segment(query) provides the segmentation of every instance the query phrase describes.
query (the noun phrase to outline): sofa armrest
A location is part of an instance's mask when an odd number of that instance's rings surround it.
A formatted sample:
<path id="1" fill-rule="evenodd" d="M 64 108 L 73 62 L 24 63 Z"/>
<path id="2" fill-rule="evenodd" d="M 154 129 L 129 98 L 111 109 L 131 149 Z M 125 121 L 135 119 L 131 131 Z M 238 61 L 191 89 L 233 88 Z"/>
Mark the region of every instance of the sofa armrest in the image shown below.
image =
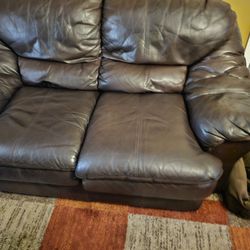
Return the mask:
<path id="1" fill-rule="evenodd" d="M 241 44 L 241 40 L 237 25 L 235 25 L 234 32 L 226 43 L 202 60 L 190 68 L 189 75 L 184 92 L 187 106 L 190 117 L 190 123 L 201 145 L 205 148 L 210 149 L 226 142 L 250 141 L 250 76 L 249 71 L 245 65 L 245 60 L 243 55 L 244 50 Z"/>
<path id="2" fill-rule="evenodd" d="M 22 86 L 22 82 L 19 74 L 17 62 L 17 57 L 14 52 L 11 51 L 5 44 L 0 41 L 0 114 L 18 88 Z"/>
<path id="3" fill-rule="evenodd" d="M 240 79 L 229 76 L 223 76 L 221 77 L 216 77 L 212 79 L 206 79 L 201 82 L 194 83 L 191 88 L 187 88 L 186 93 L 186 101 L 189 112 L 191 125 L 202 146 L 206 148 L 214 147 L 226 142 L 246 141 L 250 140 L 250 79 Z"/>

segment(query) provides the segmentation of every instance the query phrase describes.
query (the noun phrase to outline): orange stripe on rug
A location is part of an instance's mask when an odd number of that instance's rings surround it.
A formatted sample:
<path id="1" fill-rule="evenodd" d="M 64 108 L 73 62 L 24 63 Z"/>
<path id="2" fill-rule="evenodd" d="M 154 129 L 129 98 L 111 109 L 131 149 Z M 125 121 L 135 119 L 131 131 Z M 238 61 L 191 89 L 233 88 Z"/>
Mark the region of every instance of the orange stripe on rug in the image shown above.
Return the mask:
<path id="1" fill-rule="evenodd" d="M 250 228 L 244 228 L 234 227 L 230 227 L 231 234 L 234 247 L 235 250 L 250 250 Z"/>
<path id="2" fill-rule="evenodd" d="M 66 206 L 56 206 L 54 210 L 43 240 L 41 247 L 42 250 L 46 250 L 61 249 L 68 250 L 72 249 L 77 250 L 89 249 L 93 250 L 108 249 L 112 249 L 116 250 L 123 249 L 125 241 L 127 224 L 127 215 L 125 214 L 114 213 L 107 211 L 88 209 L 83 209 Z"/>
<path id="3" fill-rule="evenodd" d="M 104 203 L 93 202 L 75 201 L 69 200 L 59 199 L 55 202 L 57 206 L 63 206 L 79 208 L 84 209 L 91 209 L 118 213 L 122 213 L 127 214 L 127 213 L 138 214 L 150 215 L 154 216 L 188 220 L 202 222 L 228 225 L 228 215 L 227 211 L 223 205 L 220 201 L 209 200 L 205 200 L 202 205 L 198 210 L 194 211 L 182 212 L 159 209 L 142 208 L 129 206 L 119 205 Z"/>
<path id="4" fill-rule="evenodd" d="M 56 206 L 62 206 L 78 208 L 85 209 L 91 209 L 105 211 L 120 213 L 128 213 L 128 206 L 124 205 L 111 204 L 107 203 L 93 202 L 89 202 L 72 200 L 64 199 L 57 199 L 56 202 Z"/>

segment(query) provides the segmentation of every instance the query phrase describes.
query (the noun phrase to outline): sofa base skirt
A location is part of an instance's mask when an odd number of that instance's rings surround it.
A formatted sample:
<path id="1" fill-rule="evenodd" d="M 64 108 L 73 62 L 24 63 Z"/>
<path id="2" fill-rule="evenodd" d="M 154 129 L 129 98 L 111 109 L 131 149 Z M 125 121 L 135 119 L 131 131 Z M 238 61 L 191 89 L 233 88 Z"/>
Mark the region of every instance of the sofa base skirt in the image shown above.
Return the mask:
<path id="1" fill-rule="evenodd" d="M 14 182 L 4 181 L 0 181 L 0 191 L 3 192 L 20 194 L 40 196 L 58 198 L 78 200 L 84 201 L 95 202 L 102 202 L 120 204 L 148 208 L 153 208 L 173 210 L 182 211 L 190 211 L 195 210 L 199 208 L 202 202 L 201 200 L 180 200 L 168 199 L 148 198 L 142 197 L 121 195 L 117 195 L 98 193 L 87 192 L 83 190 L 82 185 L 74 186 L 70 187 L 50 185 L 28 183 Z"/>
<path id="2" fill-rule="evenodd" d="M 81 183 L 77 186 L 62 186 L 54 185 L 42 184 L 28 183 L 18 182 L 0 181 L 0 191 L 3 192 L 21 194 L 28 195 L 41 196 L 53 198 L 73 199 L 74 200 L 82 200 L 86 199 L 86 193 L 83 191 Z"/>

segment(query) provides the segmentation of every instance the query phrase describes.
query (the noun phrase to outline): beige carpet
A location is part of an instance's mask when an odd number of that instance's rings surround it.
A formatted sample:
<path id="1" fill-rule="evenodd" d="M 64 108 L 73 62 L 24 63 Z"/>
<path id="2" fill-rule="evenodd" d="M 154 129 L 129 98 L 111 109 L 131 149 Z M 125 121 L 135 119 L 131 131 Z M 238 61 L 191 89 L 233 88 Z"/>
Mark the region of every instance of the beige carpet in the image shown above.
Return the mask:
<path id="1" fill-rule="evenodd" d="M 200 209 L 194 212 L 177 212 L 165 210 L 136 208 L 128 206 L 114 205 L 99 203 L 92 203 L 59 199 L 42 198 L 20 195 L 13 195 L 0 193 L 0 249 L 7 250 L 15 249 L 20 250 L 42 249 L 51 250 L 55 249 L 60 250 L 107 250 L 117 250 L 121 249 L 130 250 L 160 250 L 164 249 L 189 250 L 224 250 L 233 249 L 246 250 L 250 249 L 250 221 L 241 219 L 233 215 L 227 211 L 219 200 L 217 196 L 211 196 L 208 200 L 204 201 Z"/>
<path id="2" fill-rule="evenodd" d="M 39 249 L 47 226 L 49 222 L 54 206 L 54 201 L 49 199 L 40 198 L 24 196 L 16 195 L 11 195 L 1 194 L 0 197 L 0 249 L 6 250 L 9 249 L 21 249 L 25 250 L 32 249 Z"/>

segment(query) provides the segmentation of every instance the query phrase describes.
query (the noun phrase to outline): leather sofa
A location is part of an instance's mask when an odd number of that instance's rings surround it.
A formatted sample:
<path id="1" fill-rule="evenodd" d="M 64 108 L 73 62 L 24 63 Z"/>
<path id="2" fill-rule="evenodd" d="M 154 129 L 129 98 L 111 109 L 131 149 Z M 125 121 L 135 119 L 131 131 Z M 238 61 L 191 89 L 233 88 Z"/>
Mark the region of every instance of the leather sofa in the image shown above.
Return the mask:
<path id="1" fill-rule="evenodd" d="M 14 0 L 1 0 L 0 5 L 0 191 L 55 197 L 123 203 L 132 205 L 180 210 L 193 210 L 199 207 L 203 199 L 216 189 L 223 192 L 233 164 L 250 149 L 250 77 L 245 62 L 235 14 L 226 3 L 219 0 L 154 0 Z"/>

